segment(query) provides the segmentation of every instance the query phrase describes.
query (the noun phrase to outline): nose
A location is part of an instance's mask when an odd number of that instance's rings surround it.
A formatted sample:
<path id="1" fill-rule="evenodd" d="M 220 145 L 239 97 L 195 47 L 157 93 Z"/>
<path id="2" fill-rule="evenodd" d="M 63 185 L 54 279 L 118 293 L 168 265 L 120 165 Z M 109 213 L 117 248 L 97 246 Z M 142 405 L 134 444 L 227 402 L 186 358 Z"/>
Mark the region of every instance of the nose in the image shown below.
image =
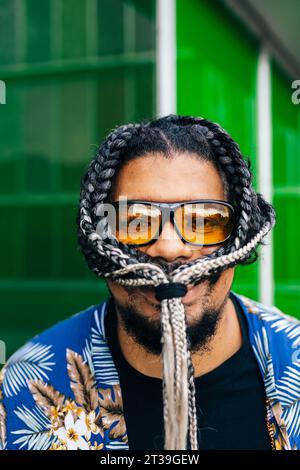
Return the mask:
<path id="1" fill-rule="evenodd" d="M 177 233 L 173 224 L 171 221 L 167 221 L 163 224 L 161 233 L 158 239 L 156 240 L 148 247 L 147 252 L 148 255 L 154 257 L 160 257 L 165 259 L 166 261 L 171 262 L 175 260 L 181 256 L 187 260 L 193 256 L 193 251 L 192 246 L 182 241 L 180 237 Z"/>

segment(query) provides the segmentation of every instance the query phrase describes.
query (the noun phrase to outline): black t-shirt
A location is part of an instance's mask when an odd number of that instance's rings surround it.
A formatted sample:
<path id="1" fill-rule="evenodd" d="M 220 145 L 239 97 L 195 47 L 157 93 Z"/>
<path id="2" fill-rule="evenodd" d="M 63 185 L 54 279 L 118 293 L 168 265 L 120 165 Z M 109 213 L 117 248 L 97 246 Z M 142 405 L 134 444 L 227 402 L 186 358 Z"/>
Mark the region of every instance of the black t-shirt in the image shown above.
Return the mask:
<path id="1" fill-rule="evenodd" d="M 235 306 L 241 326 L 243 342 L 241 348 L 232 356 L 215 369 L 195 379 L 197 415 L 199 436 L 198 441 L 199 449 L 204 450 L 229 449 L 229 450 L 250 449 L 254 450 L 263 449 L 270 450 L 271 446 L 266 424 L 265 390 L 260 371 L 249 340 L 247 320 L 241 307 L 230 292 L 230 296 Z M 162 379 L 146 376 L 131 366 L 124 357 L 119 344 L 117 333 L 117 319 L 112 298 L 110 298 L 108 311 L 105 320 L 105 328 L 107 339 L 119 376 L 123 400 L 124 417 L 127 429 L 129 449 L 158 450 L 164 449 L 163 402 L 162 387 Z"/>

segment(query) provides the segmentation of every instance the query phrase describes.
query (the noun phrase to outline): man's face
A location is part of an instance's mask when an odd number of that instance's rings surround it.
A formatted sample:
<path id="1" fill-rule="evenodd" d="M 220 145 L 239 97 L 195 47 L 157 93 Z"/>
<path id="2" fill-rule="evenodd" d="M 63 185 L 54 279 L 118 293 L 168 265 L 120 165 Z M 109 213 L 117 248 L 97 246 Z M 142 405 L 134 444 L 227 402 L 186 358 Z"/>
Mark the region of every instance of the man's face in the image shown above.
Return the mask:
<path id="1" fill-rule="evenodd" d="M 189 153 L 185 153 L 169 159 L 159 154 L 152 154 L 130 161 L 121 169 L 117 175 L 113 189 L 112 200 L 118 200 L 124 197 L 137 200 L 161 202 L 173 202 L 203 199 L 226 200 L 223 184 L 220 174 L 211 163 L 200 159 L 199 156 Z M 127 333 L 149 352 L 157 355 L 161 353 L 160 304 L 155 298 L 154 289 L 150 287 L 129 287 L 121 286 L 107 278 L 108 287 L 113 297 L 118 315 Z M 191 288 L 182 299 L 185 308 L 187 323 L 187 333 L 190 339 L 192 351 L 199 351 L 207 346 L 209 340 L 214 334 L 233 281 L 234 268 L 231 268 Z M 152 258 L 153 263 L 162 266 L 170 272 L 179 266 L 207 255 L 218 249 L 221 245 L 204 247 L 200 246 L 192 246 L 182 241 L 176 232 L 171 221 L 167 221 L 163 226 L 161 235 L 152 244 L 137 248 Z"/>

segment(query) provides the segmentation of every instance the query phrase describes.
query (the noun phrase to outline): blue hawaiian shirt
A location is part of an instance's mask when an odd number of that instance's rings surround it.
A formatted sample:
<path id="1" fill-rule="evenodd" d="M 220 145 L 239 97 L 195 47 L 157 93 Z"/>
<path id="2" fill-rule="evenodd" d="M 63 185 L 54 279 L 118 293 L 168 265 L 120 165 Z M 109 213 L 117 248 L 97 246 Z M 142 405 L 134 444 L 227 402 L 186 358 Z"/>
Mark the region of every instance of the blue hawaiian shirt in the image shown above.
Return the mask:
<path id="1" fill-rule="evenodd" d="M 99 450 L 130 449 L 123 410 L 122 392 L 117 371 L 106 339 L 104 319 L 108 309 L 108 300 L 94 305 L 57 324 L 36 336 L 11 356 L 2 369 L 0 375 L 0 446 L 1 450 Z M 300 321 L 285 314 L 275 307 L 262 304 L 242 295 L 232 292 L 244 311 L 248 325 L 250 341 L 265 385 L 267 424 L 273 450 L 300 450 Z"/>

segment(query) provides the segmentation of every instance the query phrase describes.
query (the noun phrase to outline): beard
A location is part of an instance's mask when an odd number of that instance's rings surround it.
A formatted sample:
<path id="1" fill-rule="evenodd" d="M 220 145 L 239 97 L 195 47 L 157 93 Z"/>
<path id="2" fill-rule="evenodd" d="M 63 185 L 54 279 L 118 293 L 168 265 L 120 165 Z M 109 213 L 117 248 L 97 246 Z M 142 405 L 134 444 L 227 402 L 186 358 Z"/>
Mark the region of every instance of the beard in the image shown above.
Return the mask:
<path id="1" fill-rule="evenodd" d="M 122 325 L 127 334 L 138 344 L 144 348 L 149 353 L 158 356 L 162 354 L 162 327 L 160 319 L 154 319 L 143 314 L 136 306 L 134 299 L 137 295 L 138 287 L 126 287 L 129 298 L 128 303 L 124 304 L 119 303 L 112 295 L 113 308 L 114 312 L 118 312 Z M 188 348 L 191 353 L 208 351 L 210 342 L 215 335 L 227 300 L 228 292 L 221 306 L 217 307 L 210 305 L 210 299 L 213 288 L 221 276 L 221 273 L 213 274 L 207 278 L 208 286 L 203 298 L 202 304 L 197 315 L 194 315 L 196 319 L 190 324 L 186 323 L 186 332 Z M 206 282 L 202 279 L 194 284 L 196 285 Z M 160 307 L 155 307 L 156 310 L 160 311 Z"/>

